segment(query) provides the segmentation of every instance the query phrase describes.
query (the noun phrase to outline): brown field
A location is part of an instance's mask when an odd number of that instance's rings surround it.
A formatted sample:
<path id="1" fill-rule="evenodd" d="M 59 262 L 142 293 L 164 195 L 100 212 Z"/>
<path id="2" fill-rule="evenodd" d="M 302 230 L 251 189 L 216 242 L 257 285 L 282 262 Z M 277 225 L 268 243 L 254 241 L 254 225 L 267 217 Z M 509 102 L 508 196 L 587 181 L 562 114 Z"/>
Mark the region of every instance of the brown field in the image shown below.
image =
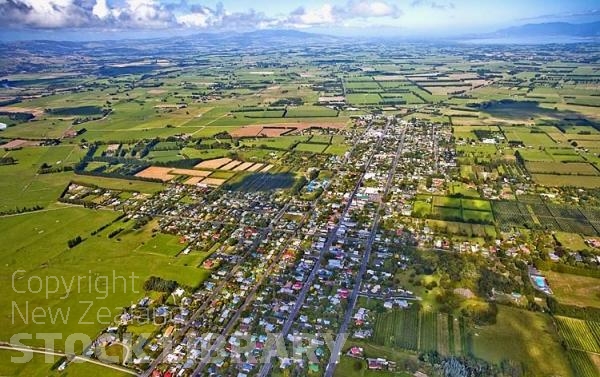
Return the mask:
<path id="1" fill-rule="evenodd" d="M 342 129 L 346 127 L 345 121 L 338 120 L 337 122 L 317 123 L 307 122 L 287 123 L 267 124 L 255 125 L 265 128 L 293 128 L 297 130 L 303 130 L 312 128 L 319 129 Z"/>
<path id="2" fill-rule="evenodd" d="M 7 106 L 3 106 L 1 107 L 0 108 L 0 113 L 29 113 L 36 117 L 43 115 L 44 111 L 42 108 L 29 108 L 23 107 Z"/>
<path id="3" fill-rule="evenodd" d="M 173 168 L 151 166 L 136 174 L 135 176 L 140 177 L 146 178 L 159 179 L 163 181 L 171 181 L 174 177 L 173 175 L 169 174 Z"/>
<path id="4" fill-rule="evenodd" d="M 219 158 L 217 159 L 207 160 L 200 163 L 193 167 L 196 169 L 210 169 L 212 170 L 217 169 L 222 166 L 232 161 L 230 158 Z"/>
<path id="5" fill-rule="evenodd" d="M 245 162 L 232 169 L 235 171 L 244 171 L 246 170 L 254 164 L 251 162 Z"/>
<path id="6" fill-rule="evenodd" d="M 276 137 L 281 136 L 289 132 L 296 130 L 296 127 L 266 127 L 258 125 L 252 125 L 248 126 L 245 126 L 230 132 L 233 137 L 256 137 L 260 136 L 271 137 Z"/>
<path id="7" fill-rule="evenodd" d="M 204 177 L 194 176 L 185 181 L 184 184 L 191 185 L 195 185 L 203 181 L 204 179 Z"/>
<path id="8" fill-rule="evenodd" d="M 35 146 L 39 145 L 39 142 L 29 141 L 27 140 L 15 139 L 1 146 L 0 147 L 0 148 L 7 149 L 11 149 L 24 147 L 29 146 Z"/>
<path id="9" fill-rule="evenodd" d="M 424 88 L 431 92 L 434 95 L 446 95 L 449 93 L 453 93 L 463 91 L 467 91 L 471 89 L 471 85 L 468 85 L 464 86 L 424 86 Z"/>
<path id="10" fill-rule="evenodd" d="M 268 165 L 261 170 L 261 172 L 266 172 L 272 169 L 275 166 L 272 164 L 270 164 Z"/>
<path id="11" fill-rule="evenodd" d="M 177 175 L 185 175 L 195 177 L 206 177 L 211 174 L 211 171 L 192 170 L 190 169 L 174 169 L 169 173 Z"/>
<path id="12" fill-rule="evenodd" d="M 300 131 L 312 128 L 324 128 L 322 129 L 330 128 L 341 129 L 347 126 L 345 123 L 313 123 L 299 122 L 297 123 L 285 123 L 263 124 L 255 124 L 241 127 L 229 132 L 232 137 L 254 137 L 261 136 L 274 137 L 281 136 L 293 131 Z"/>
<path id="13" fill-rule="evenodd" d="M 155 95 L 162 94 L 167 92 L 167 90 L 157 89 L 152 89 L 147 91 L 148 94 Z"/>
<path id="14" fill-rule="evenodd" d="M 273 126 L 253 125 L 248 125 L 234 130 L 230 132 L 230 136 L 239 138 L 248 137 L 256 137 L 260 136 L 271 137 L 278 137 L 293 131 L 297 129 L 297 127 L 293 126 L 278 125 L 274 127 Z"/>
<path id="15" fill-rule="evenodd" d="M 374 76 L 375 81 L 405 81 L 406 79 L 406 77 L 402 75 L 377 75 L 379 76 Z"/>
<path id="16" fill-rule="evenodd" d="M 201 183 L 210 186 L 216 186 L 216 187 L 220 186 L 226 181 L 225 179 L 209 178 L 205 178 Z"/>
<path id="17" fill-rule="evenodd" d="M 254 172 L 259 170 L 260 169 L 264 166 L 262 163 L 257 163 L 245 170 L 249 172 Z"/>
<path id="18" fill-rule="evenodd" d="M 295 130 L 295 128 L 283 128 L 265 127 L 260 131 L 259 136 L 272 137 L 277 137 L 282 136 L 286 134 Z"/>
<path id="19" fill-rule="evenodd" d="M 242 163 L 241 161 L 234 160 L 223 166 L 218 170 L 230 170 L 234 169 L 234 168 Z"/>
<path id="20" fill-rule="evenodd" d="M 262 126 L 257 126 L 252 125 L 248 126 L 244 126 L 242 127 L 229 132 L 229 134 L 233 137 L 241 138 L 244 137 L 255 137 L 259 135 L 259 134 L 263 128 Z"/>
<path id="21" fill-rule="evenodd" d="M 447 75 L 448 78 L 454 80 L 460 81 L 462 80 L 477 79 L 478 77 L 479 76 L 475 73 L 468 72 L 464 73 L 452 73 Z"/>
<path id="22" fill-rule="evenodd" d="M 550 286 L 553 291 L 556 298 L 562 303 L 570 305 L 600 307 L 600 279 L 593 278 L 550 271 L 543 271 L 546 277 Z"/>
<path id="23" fill-rule="evenodd" d="M 488 85 L 492 82 L 491 81 L 483 80 L 465 80 L 464 82 L 471 85 L 473 89 L 474 88 L 480 87 L 483 86 Z"/>

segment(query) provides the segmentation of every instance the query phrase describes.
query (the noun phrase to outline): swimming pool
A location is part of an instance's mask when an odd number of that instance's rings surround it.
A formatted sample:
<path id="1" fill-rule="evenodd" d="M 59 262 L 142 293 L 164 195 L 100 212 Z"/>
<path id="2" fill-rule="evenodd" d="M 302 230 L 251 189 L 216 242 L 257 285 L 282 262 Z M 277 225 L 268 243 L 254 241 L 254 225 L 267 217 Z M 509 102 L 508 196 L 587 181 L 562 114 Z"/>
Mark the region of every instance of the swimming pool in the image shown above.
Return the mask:
<path id="1" fill-rule="evenodd" d="M 534 281 L 537 286 L 541 289 L 545 289 L 548 288 L 544 277 L 542 276 L 533 276 Z"/>

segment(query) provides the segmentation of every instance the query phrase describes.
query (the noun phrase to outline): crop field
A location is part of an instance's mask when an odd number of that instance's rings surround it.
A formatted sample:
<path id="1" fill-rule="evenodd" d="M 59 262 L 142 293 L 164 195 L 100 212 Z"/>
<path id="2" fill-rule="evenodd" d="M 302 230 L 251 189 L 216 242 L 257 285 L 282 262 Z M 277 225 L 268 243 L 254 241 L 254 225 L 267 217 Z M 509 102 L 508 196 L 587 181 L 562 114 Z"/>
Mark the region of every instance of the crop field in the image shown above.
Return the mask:
<path id="1" fill-rule="evenodd" d="M 224 187 L 229 190 L 248 192 L 283 190 L 291 188 L 296 181 L 296 177 L 291 173 L 270 173 L 266 172 L 270 169 L 269 165 L 257 173 L 242 173 L 226 182 Z"/>
<path id="2" fill-rule="evenodd" d="M 600 323 L 565 317 L 556 316 L 555 318 L 558 328 L 559 333 L 563 339 L 567 347 L 572 349 L 589 352 L 600 353 Z"/>
<path id="3" fill-rule="evenodd" d="M 431 311 L 419 311 L 411 309 L 395 310 L 378 314 L 375 320 L 375 326 L 372 341 L 376 344 L 392 348 L 400 348 L 413 351 L 438 351 L 441 355 L 461 354 L 461 337 L 465 336 L 459 326 L 459 320 L 445 314 Z"/>
<path id="4" fill-rule="evenodd" d="M 596 217 L 594 212 L 567 205 L 546 204 L 537 198 L 530 202 L 522 200 L 518 201 L 497 201 L 493 202 L 493 211 L 498 223 L 503 229 L 507 229 L 511 227 L 540 227 L 550 229 L 559 230 L 569 233 L 580 233 L 593 236 L 599 234 L 595 226 Z"/>
<path id="5" fill-rule="evenodd" d="M 597 366 L 597 364 L 592 361 L 592 354 L 583 351 L 573 350 L 566 351 L 569 360 L 574 370 L 577 377 L 596 377 L 600 372 Z"/>
<path id="6" fill-rule="evenodd" d="M 387 313 L 379 314 L 375 320 L 375 328 L 373 338 L 374 343 L 395 348 L 401 348 L 411 350 L 418 350 L 419 328 L 418 324 L 419 320 L 419 312 L 415 310 L 394 310 Z"/>
<path id="7" fill-rule="evenodd" d="M 589 376 L 596 376 L 600 373 L 600 369 L 598 365 L 594 363 L 592 357 L 596 356 L 600 350 L 600 323 L 575 319 L 566 317 L 555 317 L 559 333 L 563 341 L 567 348 L 567 354 L 573 368 L 578 376 L 588 377 Z"/>
<path id="8" fill-rule="evenodd" d="M 494 217 L 490 202 L 486 200 L 478 199 L 465 199 L 443 196 L 421 196 L 413 204 L 413 212 L 416 217 L 428 217 L 451 221 L 463 221 L 468 223 L 489 224 L 494 224 Z"/>

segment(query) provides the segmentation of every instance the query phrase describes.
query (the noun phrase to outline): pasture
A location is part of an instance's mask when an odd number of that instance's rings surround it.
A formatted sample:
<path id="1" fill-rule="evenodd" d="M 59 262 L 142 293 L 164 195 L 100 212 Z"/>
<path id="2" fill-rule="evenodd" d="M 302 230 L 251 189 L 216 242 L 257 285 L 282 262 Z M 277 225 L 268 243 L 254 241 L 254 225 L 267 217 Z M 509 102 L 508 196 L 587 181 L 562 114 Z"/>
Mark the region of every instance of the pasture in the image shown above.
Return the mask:
<path id="1" fill-rule="evenodd" d="M 0 181 L 0 188 L 3 194 L 0 199 L 0 211 L 24 207 L 32 207 L 36 205 L 46 206 L 56 200 L 65 186 L 74 175 L 70 173 L 37 174 L 38 169 L 45 163 L 53 167 L 59 167 L 72 165 L 80 159 L 85 152 L 78 146 L 67 145 L 51 147 L 28 147 L 18 150 L 10 151 L 5 153 L 6 157 L 10 156 L 17 160 L 17 164 L 0 166 L 0 173 L 3 177 Z"/>
<path id="2" fill-rule="evenodd" d="M 132 221 L 126 223 L 121 221 L 91 237 L 91 232 L 112 221 L 119 215 L 116 211 L 92 210 L 76 207 L 66 207 L 59 210 L 0 218 L 0 225 L 5 231 L 5 246 L 4 262 L 0 268 L 0 273 L 8 278 L 19 269 L 15 276 L 15 290 L 8 290 L 0 299 L 0 315 L 12 321 L 10 326 L 3 327 L 0 331 L 0 339 L 6 341 L 15 333 L 55 332 L 63 334 L 63 341 L 57 342 L 57 349 L 62 349 L 64 340 L 69 333 L 84 333 L 91 337 L 107 326 L 106 317 L 97 317 L 101 307 L 107 307 L 111 315 L 108 320 L 121 312 L 119 307 L 126 306 L 143 296 L 142 284 L 151 274 L 175 280 L 182 284 L 195 286 L 208 276 L 208 272 L 200 268 L 175 264 L 178 259 L 165 253 L 142 254 L 134 251 L 139 248 L 153 248 L 144 245 L 152 240 L 152 231 L 157 224 L 151 222 L 139 231 L 132 228 Z M 27 287 L 30 279 L 35 282 L 38 277 L 44 281 L 55 277 L 60 280 L 81 279 L 81 284 L 71 293 L 63 287 L 48 287 L 52 290 L 46 298 L 45 291 L 36 293 L 38 286 Z M 32 314 L 35 307 L 41 308 L 47 313 L 52 313 L 54 320 L 44 317 L 32 322 Z M 70 250 L 66 242 L 78 235 L 84 238 L 83 242 Z M 113 229 L 124 228 L 116 237 L 108 238 Z M 32 345 L 43 346 L 43 341 L 31 340 Z M 18 308 L 18 312 L 10 306 L 13 301 Z M 63 314 L 56 317 L 59 310 Z"/>
<path id="3" fill-rule="evenodd" d="M 600 307 L 600 280 L 595 278 L 549 271 L 543 271 L 550 285 L 557 300 L 562 303 L 570 305 L 596 307 Z"/>
<path id="4" fill-rule="evenodd" d="M 531 375 L 542 377 L 562 376 L 567 377 L 578 377 L 571 372 L 567 357 L 560 344 L 558 335 L 552 323 L 551 317 L 546 314 L 536 313 L 500 305 L 497 319 L 497 323 L 472 330 L 471 339 L 471 351 L 475 356 L 491 362 L 498 363 L 507 359 L 522 363 Z"/>

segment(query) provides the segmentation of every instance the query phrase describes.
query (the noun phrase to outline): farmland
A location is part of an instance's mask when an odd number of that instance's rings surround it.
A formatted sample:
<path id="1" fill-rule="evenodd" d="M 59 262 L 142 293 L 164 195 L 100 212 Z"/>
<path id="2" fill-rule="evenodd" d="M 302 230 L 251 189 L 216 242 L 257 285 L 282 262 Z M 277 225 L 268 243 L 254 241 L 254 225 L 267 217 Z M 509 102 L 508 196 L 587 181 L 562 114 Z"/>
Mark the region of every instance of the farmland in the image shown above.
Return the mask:
<path id="1" fill-rule="evenodd" d="M 0 132 L 0 222 L 5 240 L 1 276 L 15 276 L 15 288 L 2 290 L 0 314 L 8 325 L 0 331 L 0 341 L 6 342 L 16 333 L 82 333 L 91 339 L 75 347 L 80 355 L 90 343 L 113 353 L 130 347 L 129 335 L 142 342 L 148 358 L 118 361 L 140 376 L 159 375 L 361 376 L 457 375 L 473 366 L 487 376 L 598 376 L 600 322 L 593 320 L 600 305 L 598 275 L 600 256 L 600 64 L 600 48 L 593 43 L 516 46 L 377 41 L 262 30 L 253 33 L 211 33 L 152 39 L 138 45 L 130 41 L 54 43 L 45 40 L 1 45 L 6 57 L 0 64 L 0 121 L 8 126 Z M 271 339 L 263 334 L 280 334 L 285 347 L 295 342 L 317 350 L 317 360 L 308 360 L 304 353 L 256 365 L 247 356 L 267 356 Z M 59 375 L 37 359 L 27 365 L 12 365 L 5 351 L 0 352 L 0 375 Z M 26 290 L 31 280 L 87 279 L 76 294 L 63 287 L 47 295 Z M 188 345 L 200 345 L 209 332 L 228 340 L 209 362 Z M 209 24 L 237 21 L 240 14 L 196 6 Z M 69 364 L 66 375 L 112 375 L 112 370 L 87 364 Z M 31 322 L 34 309 L 69 314 L 65 321 Z M 236 345 L 247 333 L 253 348 L 237 362 Z M 410 8 L 442 11 L 443 5 L 413 3 Z M 341 353 L 330 352 L 328 335 L 349 334 L 334 341 Z M 350 16 L 365 4 L 351 1 L 343 15 Z M 111 276 L 135 277 L 135 287 L 126 279 L 96 281 Z M 289 21 L 310 18 L 300 7 Z M 161 12 L 189 5 L 183 2 L 165 5 Z M 64 335 L 55 347 L 62 352 L 66 346 Z M 23 343 L 46 346 L 35 337 Z M 97 318 L 107 308 L 110 320 Z M 138 323 L 151 317 L 158 323 Z"/>
<path id="2" fill-rule="evenodd" d="M 93 317 L 96 311 L 92 308 L 86 316 L 87 305 L 81 304 L 82 300 L 93 300 L 95 307 L 106 306 L 112 311 L 124 302 L 138 297 L 143 281 L 160 266 L 160 275 L 179 280 L 184 284 L 196 285 L 206 277 L 206 272 L 195 267 L 169 266 L 174 257 L 155 253 L 149 258 L 139 258 L 139 254 L 132 252 L 141 246 L 140 252 L 150 249 L 159 241 L 164 242 L 163 235 L 156 239 L 150 238 L 152 231 L 151 224 L 142 230 L 135 230 L 125 223 L 117 224 L 91 237 L 91 232 L 115 219 L 115 212 L 102 210 L 96 211 L 80 208 L 67 207 L 53 211 L 0 219 L 1 226 L 7 230 L 7 242 L 10 246 L 5 253 L 5 263 L 2 267 L 3 275 L 9 276 L 16 270 L 22 270 L 15 286 L 18 291 L 27 291 L 27 277 L 32 276 L 63 276 L 68 279 L 72 276 L 114 276 L 129 276 L 134 275 L 139 277 L 135 287 L 125 286 L 122 279 L 108 282 L 106 289 L 114 293 L 105 298 L 86 285 L 77 295 L 71 294 L 64 299 L 58 298 L 68 293 L 63 290 L 53 294 L 47 300 L 43 293 L 37 294 L 32 293 L 22 294 L 15 292 L 3 296 L 3 315 L 9 316 L 13 300 L 24 316 L 31 316 L 32 304 L 53 312 L 60 310 L 67 314 L 64 322 L 37 324 L 26 321 L 17 313 L 14 325 L 9 328 L 5 327 L 1 336 L 8 339 L 14 331 L 34 333 L 52 331 L 64 334 L 80 332 L 92 337 L 103 328 Z M 78 234 L 86 239 L 73 249 L 67 249 L 67 241 Z M 110 231 L 119 226 L 126 229 L 116 238 L 109 238 Z M 80 325 L 78 318 L 84 318 L 88 325 Z M 148 245 L 144 245 L 147 239 L 152 240 Z M 27 239 L 23 238 L 23 232 L 27 232 Z M 44 345 L 35 340 L 34 345 Z"/>
<path id="3" fill-rule="evenodd" d="M 477 199 L 462 199 L 453 197 L 433 196 L 420 196 L 414 204 L 414 211 L 416 216 L 452 221 L 463 221 L 467 223 L 490 224 L 494 224 L 494 217 L 491 210 L 491 205 L 489 201 Z"/>
<path id="4" fill-rule="evenodd" d="M 373 343 L 391 348 L 400 348 L 415 351 L 438 351 L 441 355 L 462 354 L 462 345 L 465 341 L 464 327 L 459 322 L 459 318 L 455 318 L 446 314 L 429 311 L 403 310 L 396 310 L 379 316 L 376 320 L 376 326 L 374 330 Z"/>
<path id="5" fill-rule="evenodd" d="M 560 346 L 558 335 L 554 329 L 550 317 L 544 314 L 538 314 L 507 307 L 501 307 L 496 324 L 475 330 L 472 336 L 471 351 L 478 357 L 488 360 L 499 362 L 504 359 L 519 361 L 526 363 L 529 372 L 537 376 L 572 376 L 568 366 L 565 354 Z M 554 357 L 548 358 L 549 353 Z"/>
<path id="6" fill-rule="evenodd" d="M 600 349 L 600 324 L 596 322 L 586 321 L 564 317 L 556 317 L 555 319 L 558 327 L 558 331 L 566 346 L 569 359 L 578 376 L 594 376 L 600 373 L 600 368 L 593 361 L 594 354 L 597 354 Z"/>

